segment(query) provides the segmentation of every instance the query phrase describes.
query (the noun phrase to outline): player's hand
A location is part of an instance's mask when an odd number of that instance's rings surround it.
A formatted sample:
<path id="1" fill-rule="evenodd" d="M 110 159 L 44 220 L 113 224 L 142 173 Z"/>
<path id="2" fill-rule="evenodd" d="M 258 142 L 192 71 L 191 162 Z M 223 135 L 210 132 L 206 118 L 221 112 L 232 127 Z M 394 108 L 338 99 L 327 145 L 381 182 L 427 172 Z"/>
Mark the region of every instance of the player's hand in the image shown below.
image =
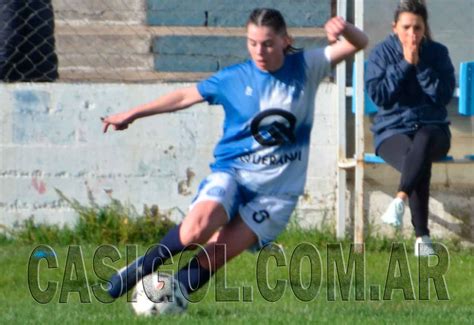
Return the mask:
<path id="1" fill-rule="evenodd" d="M 326 23 L 324 27 L 327 35 L 328 40 L 330 44 L 335 43 L 339 39 L 340 35 L 342 35 L 346 28 L 346 22 L 341 16 L 337 16 L 332 18 Z"/>
<path id="2" fill-rule="evenodd" d="M 128 112 L 124 112 L 126 113 L 120 113 L 112 115 L 105 117 L 101 117 L 101 120 L 103 124 L 103 132 L 106 133 L 109 127 L 110 126 L 111 126 L 116 130 L 124 130 L 128 128 L 128 125 L 132 123 L 133 121 Z"/>

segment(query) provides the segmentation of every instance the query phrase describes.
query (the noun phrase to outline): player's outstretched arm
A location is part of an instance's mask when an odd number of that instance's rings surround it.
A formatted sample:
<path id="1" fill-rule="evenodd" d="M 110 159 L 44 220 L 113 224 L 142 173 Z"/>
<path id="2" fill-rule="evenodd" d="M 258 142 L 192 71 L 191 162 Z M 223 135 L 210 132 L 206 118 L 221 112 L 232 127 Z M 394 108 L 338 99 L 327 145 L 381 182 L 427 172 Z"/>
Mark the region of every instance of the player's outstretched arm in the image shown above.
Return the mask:
<path id="1" fill-rule="evenodd" d="M 325 24 L 325 28 L 329 42 L 331 43 L 330 48 L 331 66 L 335 66 L 340 62 L 344 60 L 360 50 L 366 47 L 368 43 L 368 38 L 365 33 L 350 23 L 346 22 L 342 17 L 333 17 Z"/>
<path id="2" fill-rule="evenodd" d="M 198 91 L 196 86 L 179 89 L 160 97 L 154 101 L 136 107 L 128 111 L 101 118 L 103 125 L 103 132 L 106 133 L 110 125 L 116 130 L 122 130 L 127 129 L 129 124 L 139 118 L 157 114 L 175 111 L 189 107 L 204 100 Z"/>

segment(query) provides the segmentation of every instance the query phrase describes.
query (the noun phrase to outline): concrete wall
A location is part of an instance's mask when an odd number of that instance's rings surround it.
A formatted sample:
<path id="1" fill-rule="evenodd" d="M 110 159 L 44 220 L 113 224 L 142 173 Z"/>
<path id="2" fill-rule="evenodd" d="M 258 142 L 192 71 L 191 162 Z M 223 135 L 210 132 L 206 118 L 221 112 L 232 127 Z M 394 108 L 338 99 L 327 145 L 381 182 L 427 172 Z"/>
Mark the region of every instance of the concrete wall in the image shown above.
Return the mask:
<path id="1" fill-rule="evenodd" d="M 0 223 L 9 226 L 32 215 L 40 222 L 65 224 L 74 222 L 75 215 L 64 202 L 60 200 L 54 189 L 59 189 L 67 196 L 88 205 L 88 190 L 101 205 L 110 201 L 109 195 L 123 202 L 133 204 L 140 212 L 144 204 L 157 204 L 162 210 L 177 207 L 185 213 L 201 179 L 209 172 L 208 165 L 212 158 L 212 150 L 221 133 L 222 109 L 201 104 L 187 110 L 137 121 L 126 131 L 103 134 L 99 117 L 115 112 L 123 111 L 137 104 L 151 100 L 183 84 L 132 85 L 96 84 L 59 84 L 22 84 L 2 85 L 0 120 Z M 320 86 L 317 100 L 318 106 L 313 135 L 311 163 L 306 194 L 299 209 L 301 218 L 306 218 L 308 223 L 317 224 L 334 213 L 336 161 L 334 94 L 334 85 L 325 83 Z M 175 211 L 175 217 L 179 218 L 181 214 Z"/>
<path id="2" fill-rule="evenodd" d="M 201 178 L 207 174 L 213 146 L 220 133 L 222 114 L 219 108 L 201 105 L 186 111 L 136 122 L 127 132 L 102 135 L 99 117 L 108 113 L 121 111 L 180 86 L 175 84 L 135 85 L 111 84 L 39 84 L 0 85 L 0 224 L 10 225 L 32 215 L 39 221 L 54 223 L 73 223 L 75 215 L 53 191 L 56 187 L 69 196 L 87 204 L 88 190 L 100 204 L 110 200 L 106 191 L 116 198 L 132 204 L 140 210 L 144 204 L 158 204 L 163 210 L 176 207 L 185 212 Z M 106 58 L 105 69 L 129 63 L 138 71 L 143 54 L 149 51 L 152 36 L 138 34 L 139 26 L 145 23 L 146 0 L 109 0 L 103 1 L 53 0 L 57 19 L 64 25 L 58 41 L 60 51 L 78 55 L 78 60 L 62 60 L 73 71 L 84 61 L 94 72 L 100 59 Z M 324 83 L 320 88 L 312 144 L 313 148 L 306 192 L 298 207 L 296 217 L 300 225 L 309 226 L 334 223 L 336 159 L 334 85 Z M 433 171 L 433 182 L 430 223 L 435 235 L 450 236 L 474 243 L 474 164 L 436 165 Z M 473 39 L 470 33 L 474 0 L 429 0 L 431 27 L 435 38 L 449 47 L 456 69 L 459 62 L 474 59 Z M 367 166 L 365 179 L 366 197 L 365 207 L 370 229 L 383 233 L 391 231 L 379 223 L 379 217 L 393 195 L 398 182 L 398 174 L 388 166 Z M 389 33 L 393 11 L 398 0 L 365 0 L 365 28 L 371 39 L 369 49 Z M 452 122 L 453 142 L 451 152 L 456 158 L 474 151 L 474 118 L 460 117 L 456 112 L 456 104 L 455 100 L 449 109 Z M 322 12 L 326 15 L 330 0 L 319 3 L 316 9 L 303 0 L 292 3 L 296 11 L 303 8 L 312 13 Z M 348 108 L 348 147 L 353 143 L 353 117 Z M 411 234 L 408 210 L 405 216 L 405 232 Z M 366 149 L 372 150 L 367 120 Z M 152 69 L 151 53 L 142 68 Z M 77 49 L 96 50 L 90 58 Z M 101 31 L 105 26 L 115 26 L 118 32 L 110 34 L 111 30 Z M 141 60 L 134 60 L 132 48 L 136 48 Z M 191 2 L 190 11 L 204 9 Z M 111 60 L 109 51 L 117 54 L 117 61 Z M 291 26 L 291 13 L 284 12 Z M 287 2 L 268 1 L 278 6 Z M 172 36 L 177 34 L 169 27 Z"/>
<path id="3" fill-rule="evenodd" d="M 212 107 L 202 104 L 187 110 L 137 121 L 125 132 L 102 133 L 99 116 L 121 111 L 152 99 L 184 84 L 127 85 L 123 84 L 58 84 L 3 84 L 0 96 L 0 224 L 10 226 L 31 216 L 38 222 L 72 224 L 77 216 L 64 201 L 60 200 L 54 189 L 59 189 L 67 196 L 89 205 L 89 192 L 99 204 L 107 204 L 112 197 L 133 205 L 141 212 L 144 204 L 156 204 L 163 210 L 174 209 L 173 216 L 177 222 L 184 215 L 201 179 L 209 173 L 208 164 L 212 159 L 212 150 L 221 133 L 222 111 L 220 107 Z M 298 206 L 294 221 L 305 227 L 333 226 L 335 221 L 336 147 L 335 84 L 323 83 L 318 93 L 307 186 Z M 435 164 L 433 171 L 430 211 L 430 227 L 435 236 L 455 238 L 468 244 L 474 242 L 474 164 Z M 365 185 L 366 193 L 364 205 L 369 233 L 391 234 L 391 228 L 381 224 L 379 218 L 392 198 L 399 179 L 399 174 L 387 165 L 373 165 L 366 168 Z M 412 235 L 409 210 L 405 215 L 405 235 Z M 347 225 L 349 235 L 353 222 L 348 218 Z M 369 135 L 366 143 L 367 151 L 371 148 Z M 457 148 L 455 128 L 453 146 Z M 472 118 L 462 123 L 472 125 Z M 472 149 L 472 127 L 469 132 Z"/>

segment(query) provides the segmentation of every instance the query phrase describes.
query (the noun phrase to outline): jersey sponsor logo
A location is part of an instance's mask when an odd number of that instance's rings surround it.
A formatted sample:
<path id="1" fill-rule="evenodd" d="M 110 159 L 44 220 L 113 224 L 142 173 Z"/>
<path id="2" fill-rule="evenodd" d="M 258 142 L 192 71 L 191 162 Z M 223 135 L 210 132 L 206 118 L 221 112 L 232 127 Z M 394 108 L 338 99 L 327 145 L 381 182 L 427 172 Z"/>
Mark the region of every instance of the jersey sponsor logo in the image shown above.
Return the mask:
<path id="1" fill-rule="evenodd" d="M 265 210 L 261 210 L 259 211 L 254 213 L 252 217 L 255 222 L 260 224 L 261 223 L 270 217 L 269 213 Z"/>
<path id="2" fill-rule="evenodd" d="M 301 161 L 302 154 L 300 150 L 292 152 L 281 154 L 255 155 L 255 154 L 242 156 L 239 158 L 241 162 L 255 164 L 272 166 L 277 165 L 284 165 L 291 162 L 296 161 Z"/>
<path id="3" fill-rule="evenodd" d="M 250 126 L 251 128 L 251 133 L 257 142 L 264 146 L 277 146 L 289 143 L 294 143 L 296 140 L 295 132 L 296 118 L 292 113 L 281 109 L 268 109 L 259 113 L 252 121 Z"/>

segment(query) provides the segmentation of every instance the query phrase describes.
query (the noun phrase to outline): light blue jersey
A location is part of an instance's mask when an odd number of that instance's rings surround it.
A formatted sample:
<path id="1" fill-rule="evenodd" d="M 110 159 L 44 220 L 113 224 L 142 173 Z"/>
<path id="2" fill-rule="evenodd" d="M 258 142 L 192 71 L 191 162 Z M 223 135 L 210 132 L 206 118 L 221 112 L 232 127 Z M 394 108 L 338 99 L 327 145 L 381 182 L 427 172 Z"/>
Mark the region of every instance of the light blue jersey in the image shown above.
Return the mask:
<path id="1" fill-rule="evenodd" d="M 251 191 L 267 194 L 278 194 L 299 195 L 303 193 L 308 162 L 310 135 L 313 122 L 315 94 L 320 81 L 330 73 L 330 62 L 323 48 L 286 55 L 283 66 L 275 72 L 270 73 L 259 70 L 252 60 L 226 68 L 198 84 L 198 90 L 203 98 L 210 104 L 223 106 L 225 113 L 223 136 L 214 150 L 215 161 L 210 165 L 213 172 L 224 171 L 234 176 L 237 181 Z"/>

